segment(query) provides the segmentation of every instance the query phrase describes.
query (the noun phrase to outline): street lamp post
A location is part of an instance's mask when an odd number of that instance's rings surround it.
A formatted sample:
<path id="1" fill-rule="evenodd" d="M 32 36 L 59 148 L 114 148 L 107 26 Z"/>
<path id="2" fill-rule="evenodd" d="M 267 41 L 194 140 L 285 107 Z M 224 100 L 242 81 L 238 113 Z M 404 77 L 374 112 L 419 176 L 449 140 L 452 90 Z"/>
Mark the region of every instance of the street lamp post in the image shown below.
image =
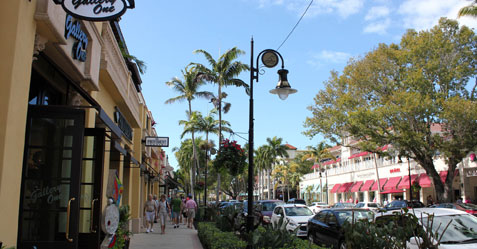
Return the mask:
<path id="1" fill-rule="evenodd" d="M 291 88 L 288 82 L 287 77 L 288 70 L 284 69 L 284 60 L 280 53 L 271 49 L 264 50 L 259 53 L 256 59 L 255 68 L 254 65 L 254 42 L 252 37 L 251 42 L 250 78 L 250 89 L 249 93 L 250 97 L 249 104 L 249 157 L 248 180 L 248 205 L 247 228 L 248 231 L 252 231 L 254 219 L 253 208 L 254 197 L 253 199 L 254 160 L 253 156 L 254 152 L 254 135 L 253 92 L 253 82 L 255 79 L 258 83 L 259 75 L 259 71 L 258 67 L 259 63 L 259 58 L 262 58 L 263 65 L 269 68 L 275 67 L 281 59 L 281 68 L 278 72 L 279 76 L 279 81 L 275 89 L 270 90 L 270 93 L 278 95 L 280 99 L 285 100 L 289 94 L 297 93 L 297 90 Z"/>

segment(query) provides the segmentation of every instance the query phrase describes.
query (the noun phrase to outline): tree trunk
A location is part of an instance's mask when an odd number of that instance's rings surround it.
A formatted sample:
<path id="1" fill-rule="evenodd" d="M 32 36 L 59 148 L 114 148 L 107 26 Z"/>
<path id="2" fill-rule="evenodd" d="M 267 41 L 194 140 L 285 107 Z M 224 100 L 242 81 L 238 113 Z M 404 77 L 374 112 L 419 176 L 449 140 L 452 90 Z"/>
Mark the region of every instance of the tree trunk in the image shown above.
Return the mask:
<path id="1" fill-rule="evenodd" d="M 207 206 L 207 184 L 208 166 L 209 147 L 208 132 L 206 132 L 206 140 L 207 144 L 206 151 L 206 161 L 205 170 L 204 193 L 204 205 Z"/>
<path id="2" fill-rule="evenodd" d="M 377 181 L 378 187 L 378 195 L 377 202 L 383 203 L 383 201 L 381 199 L 381 186 L 379 178 L 378 168 L 376 155 L 374 152 L 374 158 L 376 174 Z"/>
<path id="3" fill-rule="evenodd" d="M 269 201 L 272 197 L 271 192 L 271 178 L 270 173 L 271 175 L 270 169 L 267 169 L 267 178 L 268 176 L 267 180 L 268 196 Z"/>
<path id="4" fill-rule="evenodd" d="M 286 182 L 288 183 L 286 184 L 287 190 L 287 200 L 291 199 L 290 198 L 289 184 L 287 180 Z"/>
<path id="5" fill-rule="evenodd" d="M 193 161 L 191 169 L 190 181 L 191 187 L 191 193 L 190 193 L 194 198 L 194 200 L 197 200 L 194 189 L 195 183 L 195 167 L 196 165 L 198 169 L 198 161 L 197 157 L 195 139 L 194 132 L 193 129 L 191 135 L 192 139 L 193 157 Z M 189 122 L 191 119 L 192 112 L 191 107 L 191 101 L 188 101 L 189 109 Z"/>

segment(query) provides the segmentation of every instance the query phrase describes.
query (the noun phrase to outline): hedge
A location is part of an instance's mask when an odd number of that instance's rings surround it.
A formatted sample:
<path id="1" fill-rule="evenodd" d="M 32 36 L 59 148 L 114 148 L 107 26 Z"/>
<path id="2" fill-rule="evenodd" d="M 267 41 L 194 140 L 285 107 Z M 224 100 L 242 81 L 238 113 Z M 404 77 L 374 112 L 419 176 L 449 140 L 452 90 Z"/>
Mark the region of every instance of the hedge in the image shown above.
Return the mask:
<path id="1" fill-rule="evenodd" d="M 222 232 L 216 227 L 214 223 L 208 222 L 200 222 L 198 225 L 198 235 L 204 249 L 221 249 L 225 248 L 232 249 L 245 249 L 247 245 L 245 241 L 240 240 L 233 232 Z"/>

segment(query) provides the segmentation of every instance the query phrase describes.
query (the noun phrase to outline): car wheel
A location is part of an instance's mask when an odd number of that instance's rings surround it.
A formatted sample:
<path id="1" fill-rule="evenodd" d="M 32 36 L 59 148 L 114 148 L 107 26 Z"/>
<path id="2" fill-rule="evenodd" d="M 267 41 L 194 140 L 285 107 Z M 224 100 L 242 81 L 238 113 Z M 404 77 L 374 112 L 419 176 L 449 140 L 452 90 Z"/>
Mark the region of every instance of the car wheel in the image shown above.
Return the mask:
<path id="1" fill-rule="evenodd" d="M 341 241 L 339 244 L 338 248 L 341 249 L 347 249 L 347 248 L 344 242 Z"/>
<path id="2" fill-rule="evenodd" d="M 309 233 L 308 235 L 308 239 L 310 243 L 310 244 L 314 244 L 315 243 L 314 240 L 314 235 Z"/>

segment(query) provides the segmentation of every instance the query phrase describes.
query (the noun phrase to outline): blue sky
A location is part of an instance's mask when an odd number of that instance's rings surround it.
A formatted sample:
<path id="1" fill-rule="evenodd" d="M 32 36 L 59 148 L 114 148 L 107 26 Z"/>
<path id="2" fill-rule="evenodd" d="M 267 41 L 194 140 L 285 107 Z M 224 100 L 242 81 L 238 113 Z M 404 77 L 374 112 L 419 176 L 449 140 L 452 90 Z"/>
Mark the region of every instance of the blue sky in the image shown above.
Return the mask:
<path id="1" fill-rule="evenodd" d="M 284 101 L 269 93 L 278 81 L 277 68 L 265 68 L 258 82 L 254 84 L 255 116 L 255 148 L 265 143 L 267 137 L 277 136 L 300 150 L 321 141 L 321 137 L 309 138 L 302 135 L 304 121 L 311 113 L 305 108 L 313 103 L 313 99 L 329 77 L 331 70 L 341 71 L 350 58 L 358 58 L 374 48 L 380 43 L 398 43 L 405 31 L 410 28 L 418 30 L 427 29 L 436 24 L 442 15 L 454 19 L 459 8 L 471 3 L 467 0 L 315 0 L 298 27 L 279 51 L 285 60 L 285 68 L 289 70 L 288 81 L 298 92 Z M 311 1 L 305 0 L 233 0 L 173 1 L 141 0 L 136 2 L 136 8 L 126 12 L 120 23 L 130 53 L 147 63 L 147 72 L 142 77 L 143 94 L 157 124 L 156 128 L 158 136 L 170 136 L 170 147 L 165 148 L 172 166 L 177 168 L 177 163 L 171 149 L 180 146 L 180 135 L 183 129 L 177 122 L 186 118 L 187 102 L 165 105 L 165 100 L 178 95 L 164 83 L 176 76 L 181 77 L 181 72 L 190 62 L 207 63 L 202 55 L 192 54 L 195 49 L 204 49 L 218 59 L 219 54 L 235 46 L 247 52 L 238 59 L 245 63 L 250 63 L 250 40 L 253 35 L 255 43 L 255 56 L 264 49 L 277 49 Z M 232 103 L 231 111 L 223 116 L 236 132 L 248 133 L 248 118 L 249 98 L 242 89 L 230 87 L 224 90 L 230 95 L 225 100 Z M 194 110 L 206 113 L 214 106 L 206 100 L 195 100 L 192 104 Z M 473 28 L 477 27 L 476 20 L 461 18 L 459 22 Z M 238 76 L 249 84 L 249 72 Z M 216 92 L 216 86 L 208 85 L 202 89 Z M 243 145 L 246 141 L 236 136 L 231 137 Z M 248 138 L 246 133 L 241 136 Z"/>

